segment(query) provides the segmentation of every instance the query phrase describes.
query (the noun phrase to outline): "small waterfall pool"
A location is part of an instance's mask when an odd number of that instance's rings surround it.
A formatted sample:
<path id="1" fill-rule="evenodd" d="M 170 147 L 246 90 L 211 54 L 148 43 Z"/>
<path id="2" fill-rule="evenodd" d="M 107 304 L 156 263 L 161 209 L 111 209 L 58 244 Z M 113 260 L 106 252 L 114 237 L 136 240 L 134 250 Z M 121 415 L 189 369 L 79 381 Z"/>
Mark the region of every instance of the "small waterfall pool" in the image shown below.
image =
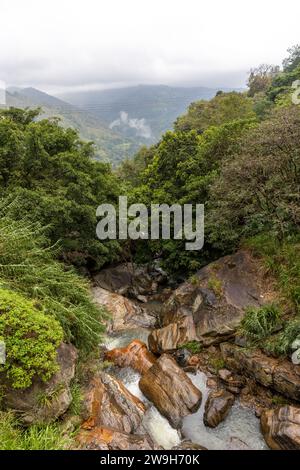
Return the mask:
<path id="1" fill-rule="evenodd" d="M 144 426 L 154 441 L 165 449 L 170 449 L 180 443 L 183 438 L 188 439 L 211 450 L 220 450 L 224 449 L 241 450 L 258 450 L 267 449 L 266 445 L 260 430 L 259 420 L 251 410 L 241 405 L 237 399 L 227 418 L 214 429 L 206 427 L 203 422 L 203 416 L 205 404 L 209 391 L 206 385 L 206 375 L 202 372 L 198 372 L 196 375 L 188 374 L 195 386 L 201 390 L 203 397 L 201 406 L 197 412 L 184 418 L 181 433 L 171 427 L 167 419 L 162 416 L 159 412 L 146 398 L 139 389 L 139 384 L 140 374 L 130 368 L 119 368 L 113 367 L 113 372 L 116 377 L 121 380 L 129 391 L 147 404 L 148 408 L 144 418 Z M 125 331 L 117 336 L 111 336 L 107 338 L 106 345 L 108 349 L 127 346 L 134 339 L 139 339 L 147 344 L 147 340 L 149 332 L 146 329 L 137 329 Z"/>

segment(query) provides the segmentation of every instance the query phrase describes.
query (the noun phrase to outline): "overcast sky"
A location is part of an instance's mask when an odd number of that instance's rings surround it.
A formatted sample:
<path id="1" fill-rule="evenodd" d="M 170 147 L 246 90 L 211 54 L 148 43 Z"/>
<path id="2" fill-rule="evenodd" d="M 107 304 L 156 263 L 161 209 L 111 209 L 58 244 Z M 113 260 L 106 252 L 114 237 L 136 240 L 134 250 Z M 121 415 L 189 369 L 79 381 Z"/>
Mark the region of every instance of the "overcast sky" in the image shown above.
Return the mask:
<path id="1" fill-rule="evenodd" d="M 268 0 L 63 0 L 0 0 L 0 78 L 10 85 L 33 86 L 52 93 L 87 88 L 105 88 L 143 83 L 191 86 L 198 85 L 218 87 L 244 87 L 248 69 L 261 63 L 280 64 L 288 47 L 300 42 L 300 0 L 286 0 L 281 2 Z"/>

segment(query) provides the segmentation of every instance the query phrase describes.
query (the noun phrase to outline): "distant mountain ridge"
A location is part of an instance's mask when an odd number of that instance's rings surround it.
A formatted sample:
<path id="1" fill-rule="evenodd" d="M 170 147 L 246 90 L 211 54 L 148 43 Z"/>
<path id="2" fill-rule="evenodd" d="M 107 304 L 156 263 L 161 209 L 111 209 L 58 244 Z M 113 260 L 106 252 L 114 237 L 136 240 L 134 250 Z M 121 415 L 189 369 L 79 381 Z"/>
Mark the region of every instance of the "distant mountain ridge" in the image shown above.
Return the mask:
<path id="1" fill-rule="evenodd" d="M 42 118 L 56 116 L 62 119 L 62 124 L 66 127 L 72 127 L 78 130 L 82 139 L 94 141 L 96 148 L 96 155 L 100 160 L 111 162 L 116 164 L 134 153 L 138 149 L 138 145 L 134 141 L 123 136 L 119 133 L 111 129 L 96 116 L 90 113 L 64 101 L 34 88 L 19 88 L 13 87 L 6 90 L 6 101 L 8 106 L 24 108 L 28 107 L 31 108 L 42 107 Z"/>
<path id="2" fill-rule="evenodd" d="M 114 89 L 68 93 L 61 95 L 62 98 L 76 106 L 86 110 L 99 118 L 104 122 L 112 129 L 117 130 L 123 135 L 130 138 L 138 139 L 139 142 L 149 144 L 156 142 L 166 130 L 171 129 L 174 121 L 179 115 L 184 113 L 191 102 L 203 99 L 211 99 L 219 89 L 215 88 L 201 87 L 186 88 L 182 87 L 172 87 L 164 85 L 141 85 L 131 87 Z M 222 88 L 223 91 L 232 91 L 233 89 L 226 89 Z"/>

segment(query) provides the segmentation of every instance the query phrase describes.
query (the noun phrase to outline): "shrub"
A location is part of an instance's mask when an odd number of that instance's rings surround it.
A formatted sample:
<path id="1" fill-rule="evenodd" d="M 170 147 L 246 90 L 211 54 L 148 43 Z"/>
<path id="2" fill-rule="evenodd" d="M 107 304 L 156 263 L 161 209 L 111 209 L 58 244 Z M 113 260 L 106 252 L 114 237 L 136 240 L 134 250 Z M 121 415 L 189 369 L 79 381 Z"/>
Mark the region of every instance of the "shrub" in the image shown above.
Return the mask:
<path id="1" fill-rule="evenodd" d="M 33 377 L 36 375 L 45 381 L 49 379 L 53 373 L 57 371 L 58 367 L 56 360 L 56 350 L 63 338 L 63 332 L 59 324 L 54 318 L 35 308 L 33 302 L 29 301 L 17 294 L 4 289 L 0 289 L 0 337 L 5 341 L 6 347 L 6 364 L 1 366 L 0 370 L 5 371 L 14 388 L 25 388 L 31 385 Z"/>
<path id="2" fill-rule="evenodd" d="M 241 322 L 241 334 L 245 336 L 250 342 L 255 342 L 265 338 L 273 332 L 280 324 L 281 313 L 279 309 L 274 305 L 266 305 L 259 308 L 249 307 L 246 311 L 245 315 Z"/>
<path id="3" fill-rule="evenodd" d="M 90 351 L 99 343 L 104 327 L 102 322 L 106 315 L 105 310 L 94 305 L 89 293 L 89 283 L 76 274 L 72 268 L 64 268 L 63 264 L 53 259 L 59 248 L 57 245 L 49 248 L 44 232 L 38 224 L 32 224 L 25 220 L 16 221 L 6 214 L 0 219 L 0 285 L 6 286 L 32 299 L 43 307 L 43 312 L 56 318 L 63 328 L 65 340 L 73 343 L 84 352 Z M 6 208 L 5 212 L 10 210 Z"/>

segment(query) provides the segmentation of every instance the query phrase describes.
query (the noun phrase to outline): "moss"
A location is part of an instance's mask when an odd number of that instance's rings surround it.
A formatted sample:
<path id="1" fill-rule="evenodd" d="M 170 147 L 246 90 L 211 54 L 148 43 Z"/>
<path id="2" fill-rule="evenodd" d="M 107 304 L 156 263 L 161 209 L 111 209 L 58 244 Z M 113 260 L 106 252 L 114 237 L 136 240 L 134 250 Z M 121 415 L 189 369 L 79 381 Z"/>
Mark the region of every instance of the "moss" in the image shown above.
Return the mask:
<path id="1" fill-rule="evenodd" d="M 208 283 L 207 285 L 209 289 L 213 290 L 214 294 L 218 297 L 220 297 L 222 294 L 222 283 L 215 275 L 211 275 L 208 281 Z"/>
<path id="2" fill-rule="evenodd" d="M 225 360 L 224 362 L 223 358 L 210 358 L 209 360 L 209 364 L 217 371 L 224 368 L 225 366 Z"/>
<path id="3" fill-rule="evenodd" d="M 191 352 L 191 353 L 196 354 L 200 353 L 202 349 L 202 344 L 196 341 L 190 341 L 180 346 L 180 349 L 186 349 Z"/>
<path id="4" fill-rule="evenodd" d="M 26 388 L 30 386 L 34 376 L 40 377 L 43 381 L 47 381 L 58 369 L 57 358 L 57 349 L 63 338 L 63 332 L 61 327 L 57 321 L 51 316 L 37 309 L 32 302 L 17 294 L 5 289 L 0 289 L 0 336 L 4 339 L 6 346 L 6 363 L 0 367 L 0 371 L 5 372 L 7 376 L 10 380 L 14 388 Z"/>

